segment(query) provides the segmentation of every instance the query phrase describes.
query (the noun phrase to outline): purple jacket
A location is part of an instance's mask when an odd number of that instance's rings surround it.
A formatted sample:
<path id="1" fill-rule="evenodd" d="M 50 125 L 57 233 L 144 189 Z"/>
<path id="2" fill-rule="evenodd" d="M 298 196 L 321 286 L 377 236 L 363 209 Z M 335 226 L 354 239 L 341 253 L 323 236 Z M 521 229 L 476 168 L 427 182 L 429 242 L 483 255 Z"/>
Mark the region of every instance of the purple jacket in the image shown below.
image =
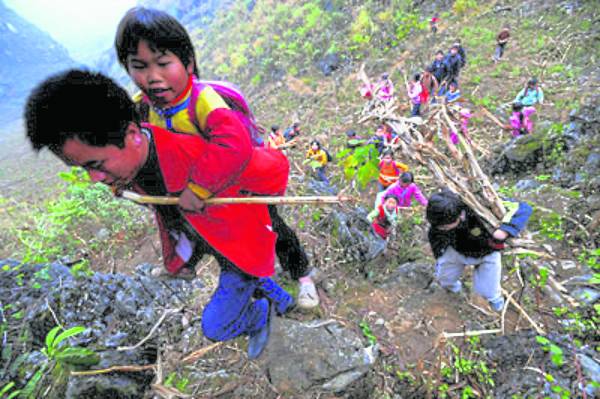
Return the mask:
<path id="1" fill-rule="evenodd" d="M 409 184 L 407 187 L 402 187 L 399 182 L 393 184 L 385 191 L 381 197 L 383 203 L 386 195 L 391 194 L 395 195 L 399 200 L 399 207 L 410 207 L 413 196 L 422 206 L 427 206 L 428 202 L 427 200 L 420 190 L 418 186 L 414 183 Z"/>
<path id="2" fill-rule="evenodd" d="M 533 123 L 529 117 L 535 112 L 535 107 L 524 107 L 521 112 L 523 117 L 521 122 L 521 116 L 519 112 L 514 112 L 510 118 L 510 122 L 513 136 L 515 137 L 519 136 L 523 132 L 532 133 L 533 127 Z"/>

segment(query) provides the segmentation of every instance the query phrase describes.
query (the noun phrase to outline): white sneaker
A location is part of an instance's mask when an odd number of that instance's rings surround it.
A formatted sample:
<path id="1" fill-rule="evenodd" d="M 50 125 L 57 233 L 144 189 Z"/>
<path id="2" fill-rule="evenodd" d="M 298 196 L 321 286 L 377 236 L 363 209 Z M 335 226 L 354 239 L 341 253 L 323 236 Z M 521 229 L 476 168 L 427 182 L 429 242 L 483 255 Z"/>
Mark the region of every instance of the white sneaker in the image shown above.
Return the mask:
<path id="1" fill-rule="evenodd" d="M 311 309 L 319 305 L 319 299 L 314 282 L 308 282 L 300 283 L 298 296 L 297 303 L 298 307 L 304 309 Z"/>

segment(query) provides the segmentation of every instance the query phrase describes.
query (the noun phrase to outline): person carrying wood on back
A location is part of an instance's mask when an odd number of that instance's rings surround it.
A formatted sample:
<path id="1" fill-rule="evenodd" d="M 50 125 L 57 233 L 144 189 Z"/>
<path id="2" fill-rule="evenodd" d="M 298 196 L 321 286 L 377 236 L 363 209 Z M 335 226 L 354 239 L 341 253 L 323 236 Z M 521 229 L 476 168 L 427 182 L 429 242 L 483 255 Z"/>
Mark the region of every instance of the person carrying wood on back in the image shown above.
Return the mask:
<path id="1" fill-rule="evenodd" d="M 462 289 L 460 278 L 465 266 L 474 264 L 473 287 L 475 292 L 487 299 L 492 309 L 497 312 L 502 311 L 505 301 L 501 291 L 501 257 L 500 250 L 504 249 L 504 242 L 510 237 L 515 237 L 525 228 L 533 209 L 525 202 L 503 201 L 508 210 L 500 226 L 490 233 L 477 214 L 462 201 L 458 195 L 446 189 L 431 196 L 427 206 L 426 215 L 430 226 L 428 237 L 436 261 L 435 276 L 442 287 L 454 293 L 459 293 Z"/>

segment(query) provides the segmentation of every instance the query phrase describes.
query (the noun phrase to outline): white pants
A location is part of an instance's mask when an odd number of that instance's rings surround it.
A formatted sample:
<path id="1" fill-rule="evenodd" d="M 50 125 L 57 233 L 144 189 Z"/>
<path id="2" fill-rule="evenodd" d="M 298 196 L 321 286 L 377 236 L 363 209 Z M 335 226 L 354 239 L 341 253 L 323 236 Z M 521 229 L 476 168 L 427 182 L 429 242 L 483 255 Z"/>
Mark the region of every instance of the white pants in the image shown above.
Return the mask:
<path id="1" fill-rule="evenodd" d="M 495 301 L 502 297 L 500 285 L 501 277 L 501 252 L 495 251 L 488 255 L 481 258 L 474 258 L 465 256 L 459 253 L 453 247 L 448 247 L 437 261 L 436 266 L 436 278 L 442 287 L 446 288 L 453 291 L 458 291 L 461 285 L 459 279 L 465 266 L 470 265 L 475 265 L 473 281 L 474 290 L 489 301 Z"/>

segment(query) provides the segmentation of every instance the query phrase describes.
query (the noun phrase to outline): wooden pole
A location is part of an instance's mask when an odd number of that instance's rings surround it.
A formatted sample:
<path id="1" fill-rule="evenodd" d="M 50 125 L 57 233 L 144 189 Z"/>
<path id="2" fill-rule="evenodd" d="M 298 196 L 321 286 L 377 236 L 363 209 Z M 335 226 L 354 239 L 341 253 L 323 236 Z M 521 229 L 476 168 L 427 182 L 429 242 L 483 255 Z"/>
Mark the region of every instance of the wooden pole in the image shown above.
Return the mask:
<path id="1" fill-rule="evenodd" d="M 345 202 L 354 202 L 357 200 L 350 196 L 292 196 L 288 197 L 246 197 L 224 198 L 210 198 L 204 201 L 208 205 L 233 204 L 271 204 L 278 205 L 282 204 L 295 205 L 311 204 L 312 205 L 341 204 Z M 129 191 L 123 191 L 122 197 L 141 204 L 168 205 L 179 205 L 179 197 L 150 196 L 142 195 Z"/>

